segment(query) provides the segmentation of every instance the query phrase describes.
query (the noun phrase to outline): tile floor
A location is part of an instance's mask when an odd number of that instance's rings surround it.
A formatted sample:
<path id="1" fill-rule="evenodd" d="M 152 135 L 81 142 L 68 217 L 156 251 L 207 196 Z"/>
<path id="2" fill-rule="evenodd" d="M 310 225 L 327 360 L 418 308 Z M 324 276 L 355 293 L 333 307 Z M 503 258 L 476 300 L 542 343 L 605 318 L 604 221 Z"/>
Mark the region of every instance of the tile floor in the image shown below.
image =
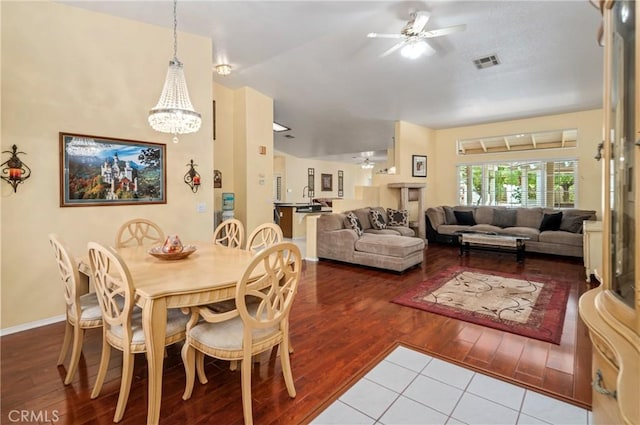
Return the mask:
<path id="1" fill-rule="evenodd" d="M 315 425 L 398 424 L 416 425 L 429 424 L 492 424 L 543 424 L 564 425 L 573 424 L 588 425 L 592 423 L 590 411 L 447 362 L 399 345 L 385 358 L 310 423 Z"/>

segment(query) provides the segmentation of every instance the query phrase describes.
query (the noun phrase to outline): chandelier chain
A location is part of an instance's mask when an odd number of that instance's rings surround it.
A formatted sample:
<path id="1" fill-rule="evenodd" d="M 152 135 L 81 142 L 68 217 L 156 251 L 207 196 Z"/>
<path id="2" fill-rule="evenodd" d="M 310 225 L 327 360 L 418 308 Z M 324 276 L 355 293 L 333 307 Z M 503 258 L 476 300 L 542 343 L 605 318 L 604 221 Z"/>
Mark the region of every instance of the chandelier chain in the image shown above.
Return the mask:
<path id="1" fill-rule="evenodd" d="M 177 62 L 177 0 L 174 0 L 173 5 L 173 18 L 174 18 L 173 23 L 173 27 L 174 47 L 174 58 Z"/>

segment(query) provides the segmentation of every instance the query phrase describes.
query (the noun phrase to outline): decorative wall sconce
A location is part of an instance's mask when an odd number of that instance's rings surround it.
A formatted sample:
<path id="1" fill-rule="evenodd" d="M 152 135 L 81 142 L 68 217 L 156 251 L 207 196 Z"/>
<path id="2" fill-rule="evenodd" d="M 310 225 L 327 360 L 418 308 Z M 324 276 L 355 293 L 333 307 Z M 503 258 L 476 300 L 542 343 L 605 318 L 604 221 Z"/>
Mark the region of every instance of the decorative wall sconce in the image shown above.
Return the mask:
<path id="1" fill-rule="evenodd" d="M 7 153 L 11 154 L 11 157 L 0 165 L 2 168 L 0 178 L 10 184 L 13 188 L 14 192 L 17 192 L 17 186 L 29 178 L 31 174 L 31 170 L 26 164 L 22 162 L 18 156 L 18 154 L 22 154 L 26 155 L 26 153 L 17 151 L 17 147 L 14 143 L 12 147 L 12 151 L 3 151 L 2 154 Z"/>
<path id="2" fill-rule="evenodd" d="M 192 158 L 189 164 L 186 165 L 190 168 L 187 172 L 184 177 L 184 181 L 191 189 L 193 193 L 197 192 L 201 183 L 200 179 L 201 179 L 200 175 L 193 166 L 196 166 Z"/>

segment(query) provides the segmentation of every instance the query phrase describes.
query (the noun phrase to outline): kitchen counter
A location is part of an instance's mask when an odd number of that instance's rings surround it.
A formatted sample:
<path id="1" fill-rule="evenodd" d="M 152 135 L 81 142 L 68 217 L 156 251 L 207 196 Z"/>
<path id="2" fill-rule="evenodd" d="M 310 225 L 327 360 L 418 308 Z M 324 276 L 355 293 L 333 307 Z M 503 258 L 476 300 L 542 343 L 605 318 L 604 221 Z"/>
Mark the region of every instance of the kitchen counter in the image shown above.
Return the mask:
<path id="1" fill-rule="evenodd" d="M 283 232 L 284 238 L 306 238 L 306 232 L 305 218 L 309 215 L 315 215 L 332 212 L 331 207 L 324 207 L 320 204 L 298 203 L 274 203 L 279 220 L 279 224 Z"/>

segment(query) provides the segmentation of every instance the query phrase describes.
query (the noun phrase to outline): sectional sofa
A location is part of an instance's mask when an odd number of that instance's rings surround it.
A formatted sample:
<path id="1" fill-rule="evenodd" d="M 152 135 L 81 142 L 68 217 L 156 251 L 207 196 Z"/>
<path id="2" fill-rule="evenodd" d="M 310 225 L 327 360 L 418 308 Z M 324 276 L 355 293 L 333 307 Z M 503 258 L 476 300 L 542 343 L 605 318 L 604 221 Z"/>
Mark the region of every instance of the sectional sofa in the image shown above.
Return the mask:
<path id="1" fill-rule="evenodd" d="M 317 256 L 321 259 L 328 259 L 400 272 L 421 263 L 424 258 L 425 240 L 415 237 L 414 231 L 406 225 L 394 225 L 393 220 L 389 220 L 388 214 L 385 209 L 378 207 L 372 208 L 368 207 L 340 213 L 323 214 L 318 219 L 316 229 Z M 384 220 L 384 226 L 381 222 L 377 226 L 385 228 L 374 228 L 371 218 L 373 209 L 378 220 Z M 357 222 L 361 225 L 362 229 L 356 231 L 347 217 L 357 217 Z"/>
<path id="2" fill-rule="evenodd" d="M 530 208 L 513 208 L 486 206 L 439 206 L 426 209 L 427 238 L 429 242 L 458 243 L 458 231 L 471 231 L 528 236 L 525 251 L 576 257 L 583 257 L 583 245 L 582 224 L 584 220 L 596 220 L 596 212 L 592 210 L 572 209 L 555 209 L 534 207 Z"/>

